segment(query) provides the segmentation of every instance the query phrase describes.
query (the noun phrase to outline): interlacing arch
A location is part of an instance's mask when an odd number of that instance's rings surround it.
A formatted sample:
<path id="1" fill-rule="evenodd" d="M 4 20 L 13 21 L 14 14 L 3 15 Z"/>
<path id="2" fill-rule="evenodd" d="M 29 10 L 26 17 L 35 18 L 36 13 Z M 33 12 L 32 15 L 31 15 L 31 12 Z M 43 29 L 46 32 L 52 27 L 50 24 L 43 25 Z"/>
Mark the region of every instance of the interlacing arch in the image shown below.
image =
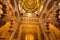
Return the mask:
<path id="1" fill-rule="evenodd" d="M 3 14 L 2 13 L 0 10 L 0 40 L 28 40 L 26 39 L 31 40 L 29 39 L 38 40 L 60 40 L 60 16 L 59 18 L 60 12 L 60 4 L 59 6 L 60 0 L 1 0 L 0 2 L 0 6 L 3 6 L 1 7 L 0 8 L 2 8 Z"/>

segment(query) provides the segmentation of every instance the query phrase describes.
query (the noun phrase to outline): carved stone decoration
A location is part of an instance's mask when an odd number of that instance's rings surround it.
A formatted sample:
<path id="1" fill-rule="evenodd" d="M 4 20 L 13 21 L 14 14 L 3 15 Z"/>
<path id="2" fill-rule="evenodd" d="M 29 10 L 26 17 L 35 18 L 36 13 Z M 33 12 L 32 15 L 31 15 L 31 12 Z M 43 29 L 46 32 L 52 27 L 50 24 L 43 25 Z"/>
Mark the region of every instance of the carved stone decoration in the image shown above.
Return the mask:
<path id="1" fill-rule="evenodd" d="M 20 4 L 19 4 L 21 8 L 22 8 L 27 12 L 34 12 L 40 9 L 41 5 L 41 4 L 40 0 L 20 0 Z"/>
<path id="2" fill-rule="evenodd" d="M 0 28 L 1 26 L 0 31 L 0 40 L 60 40 L 60 29 L 59 31 L 60 27 L 59 29 L 60 25 L 60 16 L 58 16 L 58 13 L 60 13 L 59 10 L 60 12 L 60 8 L 57 12 L 58 7 L 58 3 L 60 2 L 59 0 L 0 0 L 1 1 L 3 5 L 0 5 Z M 59 27 L 55 26 L 58 24 L 59 24 Z M 7 9 L 6 7 L 7 5 Z M 7 10 L 7 14 L 6 12 Z M 3 26 L 4 25 L 6 26 Z"/>
<path id="3" fill-rule="evenodd" d="M 7 13 L 6 10 L 6 5 L 1 2 L 0 3 L 0 27 L 1 27 L 6 24 L 6 19 L 5 21 L 6 13 Z"/>

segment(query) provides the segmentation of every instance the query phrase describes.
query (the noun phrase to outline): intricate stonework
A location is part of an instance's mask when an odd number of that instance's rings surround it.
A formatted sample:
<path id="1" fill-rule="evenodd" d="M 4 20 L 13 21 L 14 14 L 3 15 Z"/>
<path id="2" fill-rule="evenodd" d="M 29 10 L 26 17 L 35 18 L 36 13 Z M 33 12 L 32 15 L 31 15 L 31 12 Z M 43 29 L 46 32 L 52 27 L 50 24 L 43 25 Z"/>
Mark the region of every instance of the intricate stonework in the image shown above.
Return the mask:
<path id="1" fill-rule="evenodd" d="M 40 4 L 41 6 L 40 0 L 22 0 L 24 1 L 21 0 L 20 5 L 26 12 L 34 12 L 38 10 L 39 8 L 40 10 Z"/>

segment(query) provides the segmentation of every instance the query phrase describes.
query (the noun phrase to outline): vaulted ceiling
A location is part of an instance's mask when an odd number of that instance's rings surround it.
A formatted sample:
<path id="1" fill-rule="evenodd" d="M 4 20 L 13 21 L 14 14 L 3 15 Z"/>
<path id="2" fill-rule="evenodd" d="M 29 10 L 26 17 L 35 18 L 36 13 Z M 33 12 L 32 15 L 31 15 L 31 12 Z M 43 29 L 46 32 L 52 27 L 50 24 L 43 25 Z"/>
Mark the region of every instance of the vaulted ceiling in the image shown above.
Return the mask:
<path id="1" fill-rule="evenodd" d="M 24 1 L 21 0 L 20 4 L 21 8 L 22 8 L 27 12 L 34 12 L 40 9 L 41 3 L 41 1 L 39 0 L 22 0 Z"/>

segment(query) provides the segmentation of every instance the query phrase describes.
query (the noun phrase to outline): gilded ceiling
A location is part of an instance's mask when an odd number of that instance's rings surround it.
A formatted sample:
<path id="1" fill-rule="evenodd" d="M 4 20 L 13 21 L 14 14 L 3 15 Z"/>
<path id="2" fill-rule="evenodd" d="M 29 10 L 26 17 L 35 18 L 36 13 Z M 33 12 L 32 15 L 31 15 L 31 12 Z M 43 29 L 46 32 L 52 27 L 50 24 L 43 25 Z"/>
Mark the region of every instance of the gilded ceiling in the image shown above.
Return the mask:
<path id="1" fill-rule="evenodd" d="M 40 0 L 22 0 L 24 1 L 21 0 L 20 5 L 26 12 L 34 12 L 40 9 L 40 4 L 41 6 Z"/>

